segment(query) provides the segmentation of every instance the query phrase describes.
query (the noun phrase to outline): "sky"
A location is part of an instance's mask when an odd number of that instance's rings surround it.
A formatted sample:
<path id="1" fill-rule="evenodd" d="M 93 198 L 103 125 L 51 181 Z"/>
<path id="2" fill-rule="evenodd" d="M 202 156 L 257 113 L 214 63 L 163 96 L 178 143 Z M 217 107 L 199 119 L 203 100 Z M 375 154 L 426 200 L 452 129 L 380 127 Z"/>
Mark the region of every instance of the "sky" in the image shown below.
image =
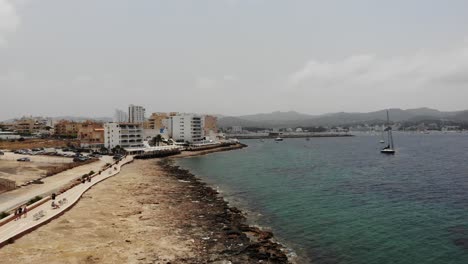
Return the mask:
<path id="1" fill-rule="evenodd" d="M 393 107 L 404 108 L 430 107 L 446 111 L 468 109 L 468 0 L 391 0 L 318 1 L 310 0 L 62 0 L 0 0 L 0 121 L 25 115 L 111 117 L 116 108 L 125 109 L 130 104 L 142 105 L 150 112 L 172 111 L 238 115 L 277 111 L 295 111 L 312 114 L 336 112 L 366 112 Z"/>

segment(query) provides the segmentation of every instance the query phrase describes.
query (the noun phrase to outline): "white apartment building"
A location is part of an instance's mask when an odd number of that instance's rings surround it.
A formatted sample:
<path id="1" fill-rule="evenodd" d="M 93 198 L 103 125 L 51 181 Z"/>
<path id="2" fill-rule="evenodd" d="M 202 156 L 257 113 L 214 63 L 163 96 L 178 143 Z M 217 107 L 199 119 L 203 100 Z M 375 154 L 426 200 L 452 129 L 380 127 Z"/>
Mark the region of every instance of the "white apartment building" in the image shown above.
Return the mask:
<path id="1" fill-rule="evenodd" d="M 104 126 L 104 146 L 109 149 L 119 146 L 123 148 L 134 148 L 143 146 L 143 129 L 142 124 L 128 123 L 105 123 Z"/>
<path id="2" fill-rule="evenodd" d="M 1 131 L 0 129 L 0 139 L 3 140 L 15 140 L 20 138 L 21 136 L 13 132 L 9 131 Z"/>
<path id="3" fill-rule="evenodd" d="M 128 122 L 128 117 L 127 113 L 119 109 L 116 109 L 115 112 L 114 116 L 113 121 L 117 123 Z"/>
<path id="4" fill-rule="evenodd" d="M 133 123 L 143 123 L 145 120 L 145 108 L 141 106 L 138 106 L 131 104 L 128 109 L 128 122 Z"/>
<path id="5" fill-rule="evenodd" d="M 179 114 L 171 117 L 170 128 L 170 134 L 173 140 L 180 142 L 189 142 L 191 143 L 203 140 L 204 136 L 204 132 L 203 128 L 204 126 L 203 122 L 204 118 L 200 115 L 190 114 Z"/>

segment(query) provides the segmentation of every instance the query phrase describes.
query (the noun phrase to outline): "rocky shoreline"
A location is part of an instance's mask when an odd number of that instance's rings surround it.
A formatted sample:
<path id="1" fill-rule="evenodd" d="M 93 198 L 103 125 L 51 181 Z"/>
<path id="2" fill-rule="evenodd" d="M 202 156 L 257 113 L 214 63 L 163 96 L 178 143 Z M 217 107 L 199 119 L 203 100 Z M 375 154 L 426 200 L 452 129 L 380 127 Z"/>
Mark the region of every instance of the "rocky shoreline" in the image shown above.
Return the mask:
<path id="1" fill-rule="evenodd" d="M 208 262 L 214 262 L 226 260 L 236 263 L 293 263 L 288 258 L 286 248 L 274 240 L 273 233 L 269 231 L 261 230 L 260 228 L 247 225 L 245 215 L 238 209 L 234 207 L 230 207 L 226 201 L 220 196 L 218 192 L 199 179 L 187 170 L 182 169 L 175 165 L 173 159 L 167 158 L 158 162 L 158 164 L 169 177 L 174 177 L 179 181 L 188 184 L 187 193 L 185 193 L 185 198 L 190 199 L 195 205 L 186 212 L 188 219 L 200 218 L 201 229 L 207 229 L 202 231 L 211 235 L 203 238 L 199 246 L 203 253 L 199 261 Z M 185 232 L 191 232 L 192 224 L 187 223 Z"/>

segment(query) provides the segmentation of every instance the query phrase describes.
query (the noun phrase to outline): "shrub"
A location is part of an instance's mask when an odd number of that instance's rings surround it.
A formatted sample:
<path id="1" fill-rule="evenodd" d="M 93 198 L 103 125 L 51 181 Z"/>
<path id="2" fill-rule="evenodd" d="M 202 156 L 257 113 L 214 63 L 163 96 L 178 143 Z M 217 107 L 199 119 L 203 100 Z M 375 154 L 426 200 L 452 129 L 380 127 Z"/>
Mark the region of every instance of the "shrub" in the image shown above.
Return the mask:
<path id="1" fill-rule="evenodd" d="M 94 174 L 95 172 L 91 170 L 88 174 L 90 176 Z"/>
<path id="2" fill-rule="evenodd" d="M 0 219 L 2 219 L 8 216 L 10 214 L 6 212 L 1 212 L 0 215 Z"/>
<path id="3" fill-rule="evenodd" d="M 27 205 L 30 205 L 42 199 L 44 197 L 38 196 L 37 196 L 33 198 L 27 202 Z"/>

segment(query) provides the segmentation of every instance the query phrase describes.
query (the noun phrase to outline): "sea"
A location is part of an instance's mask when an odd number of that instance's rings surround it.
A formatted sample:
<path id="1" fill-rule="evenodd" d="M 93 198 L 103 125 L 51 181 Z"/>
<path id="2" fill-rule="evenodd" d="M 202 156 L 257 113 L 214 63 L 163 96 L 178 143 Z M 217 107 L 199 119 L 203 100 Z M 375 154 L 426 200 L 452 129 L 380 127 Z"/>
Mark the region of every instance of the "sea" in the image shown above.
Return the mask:
<path id="1" fill-rule="evenodd" d="M 249 146 L 243 149 L 178 160 L 178 165 L 189 170 L 203 180 L 219 190 L 229 203 L 246 211 L 250 222 L 273 231 L 278 240 L 292 250 L 291 255 L 297 254 L 300 263 L 362 263 L 391 264 L 451 263 L 468 264 L 468 134 L 460 133 L 437 134 L 401 133 L 396 132 L 394 136 L 397 154 L 388 156 L 379 152 L 382 147 L 379 135 L 359 135 L 352 137 L 286 139 L 282 142 L 253 140 L 241 140 Z"/>

